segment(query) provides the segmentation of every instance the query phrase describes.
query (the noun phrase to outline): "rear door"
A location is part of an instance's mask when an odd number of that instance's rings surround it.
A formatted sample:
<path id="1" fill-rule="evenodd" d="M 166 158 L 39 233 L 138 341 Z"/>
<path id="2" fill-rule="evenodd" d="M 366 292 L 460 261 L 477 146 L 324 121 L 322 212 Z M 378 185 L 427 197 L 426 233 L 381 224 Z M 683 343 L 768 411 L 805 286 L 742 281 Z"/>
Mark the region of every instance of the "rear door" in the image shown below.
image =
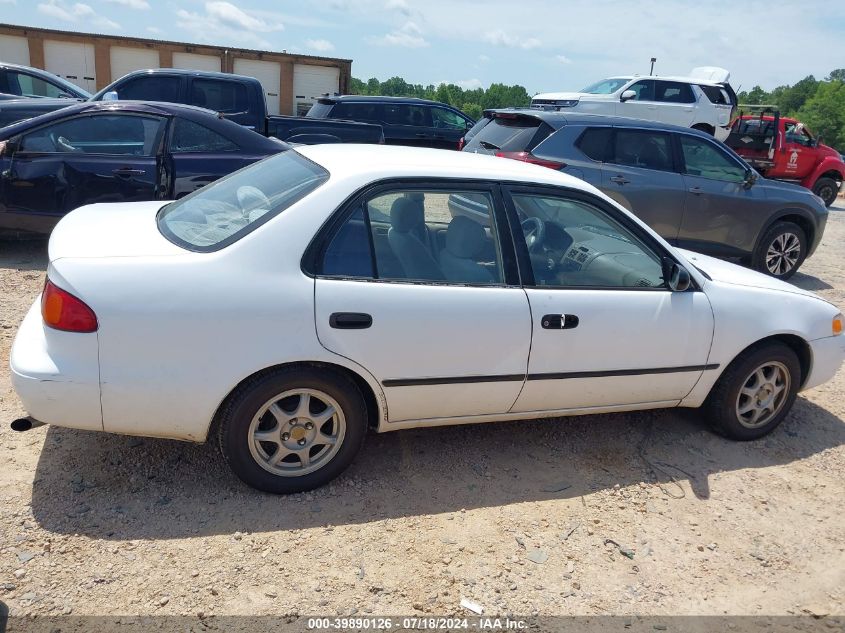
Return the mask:
<path id="1" fill-rule="evenodd" d="M 658 130 L 615 127 L 608 160 L 602 166 L 602 190 L 640 218 L 667 240 L 674 241 L 677 237 L 684 211 L 685 189 L 684 180 L 675 165 L 671 134 Z"/>
<path id="2" fill-rule="evenodd" d="M 678 237 L 678 245 L 705 253 L 720 256 L 743 256 L 752 253 L 757 237 L 770 216 L 770 207 L 763 188 L 745 185 L 747 167 L 725 151 L 719 143 L 704 137 L 681 133 L 677 135 L 680 149 L 679 155 L 686 191 L 684 214 Z"/>
<path id="3" fill-rule="evenodd" d="M 429 107 L 421 104 L 410 104 L 390 102 L 386 102 L 381 105 L 385 138 L 387 144 L 428 147 L 432 147 L 435 141 L 432 126 L 432 115 Z M 455 139 L 455 148 L 457 145 L 457 139 Z"/>
<path id="4" fill-rule="evenodd" d="M 531 322 L 527 299 L 516 274 L 511 240 L 500 241 L 503 214 L 495 187 L 451 181 L 444 183 L 383 185 L 363 194 L 344 209 L 314 251 L 316 331 L 322 346 L 355 362 L 371 374 L 384 386 L 389 422 L 505 413 L 511 408 L 523 386 L 531 336 Z M 456 196 L 473 198 L 478 214 L 452 218 L 448 201 Z"/>
<path id="5" fill-rule="evenodd" d="M 177 199 L 219 178 L 265 157 L 265 154 L 255 155 L 245 152 L 234 142 L 215 131 L 201 124 L 176 116 L 172 121 L 168 144 L 169 176 L 167 186 L 167 196 Z"/>
<path id="6" fill-rule="evenodd" d="M 655 82 L 655 100 L 660 104 L 658 110 L 658 120 L 664 123 L 686 127 L 691 127 L 695 118 L 696 99 L 691 86 L 687 83 L 659 80 Z"/>
<path id="7" fill-rule="evenodd" d="M 159 172 L 159 150 L 165 125 L 163 118 L 131 113 L 101 112 L 67 119 L 41 127 L 22 136 L 4 183 L 7 211 L 25 216 L 41 227 L 51 227 L 64 214 L 82 205 L 94 203 L 151 200 L 156 198 Z"/>

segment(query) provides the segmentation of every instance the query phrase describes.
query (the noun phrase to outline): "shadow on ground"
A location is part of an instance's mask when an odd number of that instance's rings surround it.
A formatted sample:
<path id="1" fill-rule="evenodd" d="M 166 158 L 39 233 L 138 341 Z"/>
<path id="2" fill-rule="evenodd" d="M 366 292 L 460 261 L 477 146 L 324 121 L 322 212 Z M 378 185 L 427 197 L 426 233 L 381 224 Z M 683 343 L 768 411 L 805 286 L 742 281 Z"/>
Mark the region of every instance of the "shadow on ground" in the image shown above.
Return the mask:
<path id="1" fill-rule="evenodd" d="M 795 273 L 789 280 L 790 283 L 802 289 L 810 291 L 828 290 L 834 288 L 830 284 L 816 277 L 799 271 Z"/>
<path id="2" fill-rule="evenodd" d="M 47 266 L 47 238 L 38 236 L 19 240 L 6 239 L 0 238 L 0 268 L 28 271 L 44 271 Z"/>
<path id="3" fill-rule="evenodd" d="M 708 477 L 714 473 L 787 464 L 845 444 L 844 421 L 800 397 L 790 418 L 769 437 L 753 443 L 735 443 L 709 433 L 692 412 L 666 411 L 416 430 L 370 436 L 361 454 L 344 476 L 312 494 L 278 497 L 253 491 L 234 477 L 218 455 L 215 444 L 200 445 L 52 428 L 47 431 L 34 482 L 32 507 L 36 520 L 48 531 L 110 539 L 165 539 L 191 536 L 295 529 L 326 525 L 365 523 L 386 519 L 585 495 L 611 487 L 661 481 L 670 493 L 678 492 L 672 477 L 704 503 L 710 496 Z"/>

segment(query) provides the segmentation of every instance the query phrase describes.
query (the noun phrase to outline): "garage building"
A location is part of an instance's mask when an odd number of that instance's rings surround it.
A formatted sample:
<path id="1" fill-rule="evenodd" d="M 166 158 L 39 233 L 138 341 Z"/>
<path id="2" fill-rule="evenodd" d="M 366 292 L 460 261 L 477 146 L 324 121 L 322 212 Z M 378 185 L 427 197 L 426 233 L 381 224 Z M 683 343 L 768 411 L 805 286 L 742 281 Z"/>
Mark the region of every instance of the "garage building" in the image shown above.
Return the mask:
<path id="1" fill-rule="evenodd" d="M 116 36 L 91 34 L 0 24 L 0 61 L 26 65 L 47 70 L 93 93 L 133 70 L 152 68 L 178 68 L 235 73 L 256 77 L 264 88 L 269 114 L 304 114 L 319 96 L 326 93 L 348 93 L 352 60 L 254 50 Z"/>

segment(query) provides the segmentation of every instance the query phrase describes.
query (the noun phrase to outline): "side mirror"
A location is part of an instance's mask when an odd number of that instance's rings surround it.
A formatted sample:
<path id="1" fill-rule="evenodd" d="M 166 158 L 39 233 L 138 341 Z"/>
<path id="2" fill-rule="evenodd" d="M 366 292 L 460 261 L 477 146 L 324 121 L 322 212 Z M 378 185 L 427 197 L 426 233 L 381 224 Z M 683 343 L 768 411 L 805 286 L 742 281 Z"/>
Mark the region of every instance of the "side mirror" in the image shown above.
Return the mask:
<path id="1" fill-rule="evenodd" d="M 102 98 L 103 101 L 115 101 L 119 100 L 119 96 L 117 91 L 109 91 L 104 94 Z"/>
<path id="2" fill-rule="evenodd" d="M 751 168 L 746 170 L 745 178 L 743 182 L 743 186 L 745 189 L 749 189 L 753 187 L 757 180 L 758 176 Z"/>
<path id="3" fill-rule="evenodd" d="M 6 140 L 5 142 L 0 142 L 0 156 L 12 156 L 16 152 L 17 152 L 20 146 L 21 136 L 17 136 Z"/>
<path id="4" fill-rule="evenodd" d="M 668 257 L 664 257 L 662 263 L 664 281 L 669 289 L 674 292 L 683 292 L 689 289 L 691 285 L 691 278 L 689 272 L 682 266 Z"/>
<path id="5" fill-rule="evenodd" d="M 621 99 L 620 97 L 621 102 L 625 102 L 629 100 L 634 99 L 637 95 L 636 91 L 632 90 L 625 90 L 621 95 Z"/>

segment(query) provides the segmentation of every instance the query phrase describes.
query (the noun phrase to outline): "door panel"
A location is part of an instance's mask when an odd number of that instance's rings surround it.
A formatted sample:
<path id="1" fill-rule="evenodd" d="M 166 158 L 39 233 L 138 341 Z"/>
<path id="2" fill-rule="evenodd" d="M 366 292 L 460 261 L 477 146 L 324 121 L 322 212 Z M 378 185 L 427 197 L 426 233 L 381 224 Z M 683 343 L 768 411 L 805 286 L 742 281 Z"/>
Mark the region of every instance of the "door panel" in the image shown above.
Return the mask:
<path id="1" fill-rule="evenodd" d="M 673 401 L 678 401 L 687 395 L 700 377 L 707 360 L 713 331 L 713 315 L 708 301 L 703 292 L 672 293 L 668 291 L 569 289 L 538 289 L 527 290 L 534 321 L 533 338 L 526 385 L 512 411 L 519 412 Z M 543 328 L 542 317 L 551 314 L 567 314 L 578 316 L 578 327 L 564 329 Z"/>
<path id="2" fill-rule="evenodd" d="M 616 110 L 616 114 L 620 116 L 652 121 L 659 121 L 658 103 L 654 101 L 654 81 L 646 79 L 633 84 L 627 89 L 636 91 L 637 96 L 626 101 L 617 103 Z"/>
<path id="3" fill-rule="evenodd" d="M 674 170 L 670 135 L 665 133 L 617 128 L 611 146 L 610 160 L 602 165 L 602 190 L 644 221 L 665 239 L 673 241 L 677 238 L 684 210 L 685 190 L 683 177 Z"/>
<path id="4" fill-rule="evenodd" d="M 323 279 L 317 278 L 315 292 L 315 315 L 318 338 L 324 347 L 365 367 L 384 387 L 390 421 L 504 413 L 508 411 L 522 388 L 530 341 L 530 318 L 525 292 L 517 288 L 481 288 Z M 370 314 L 373 325 L 364 329 L 339 329 L 330 325 L 331 315 L 338 313 Z"/>

